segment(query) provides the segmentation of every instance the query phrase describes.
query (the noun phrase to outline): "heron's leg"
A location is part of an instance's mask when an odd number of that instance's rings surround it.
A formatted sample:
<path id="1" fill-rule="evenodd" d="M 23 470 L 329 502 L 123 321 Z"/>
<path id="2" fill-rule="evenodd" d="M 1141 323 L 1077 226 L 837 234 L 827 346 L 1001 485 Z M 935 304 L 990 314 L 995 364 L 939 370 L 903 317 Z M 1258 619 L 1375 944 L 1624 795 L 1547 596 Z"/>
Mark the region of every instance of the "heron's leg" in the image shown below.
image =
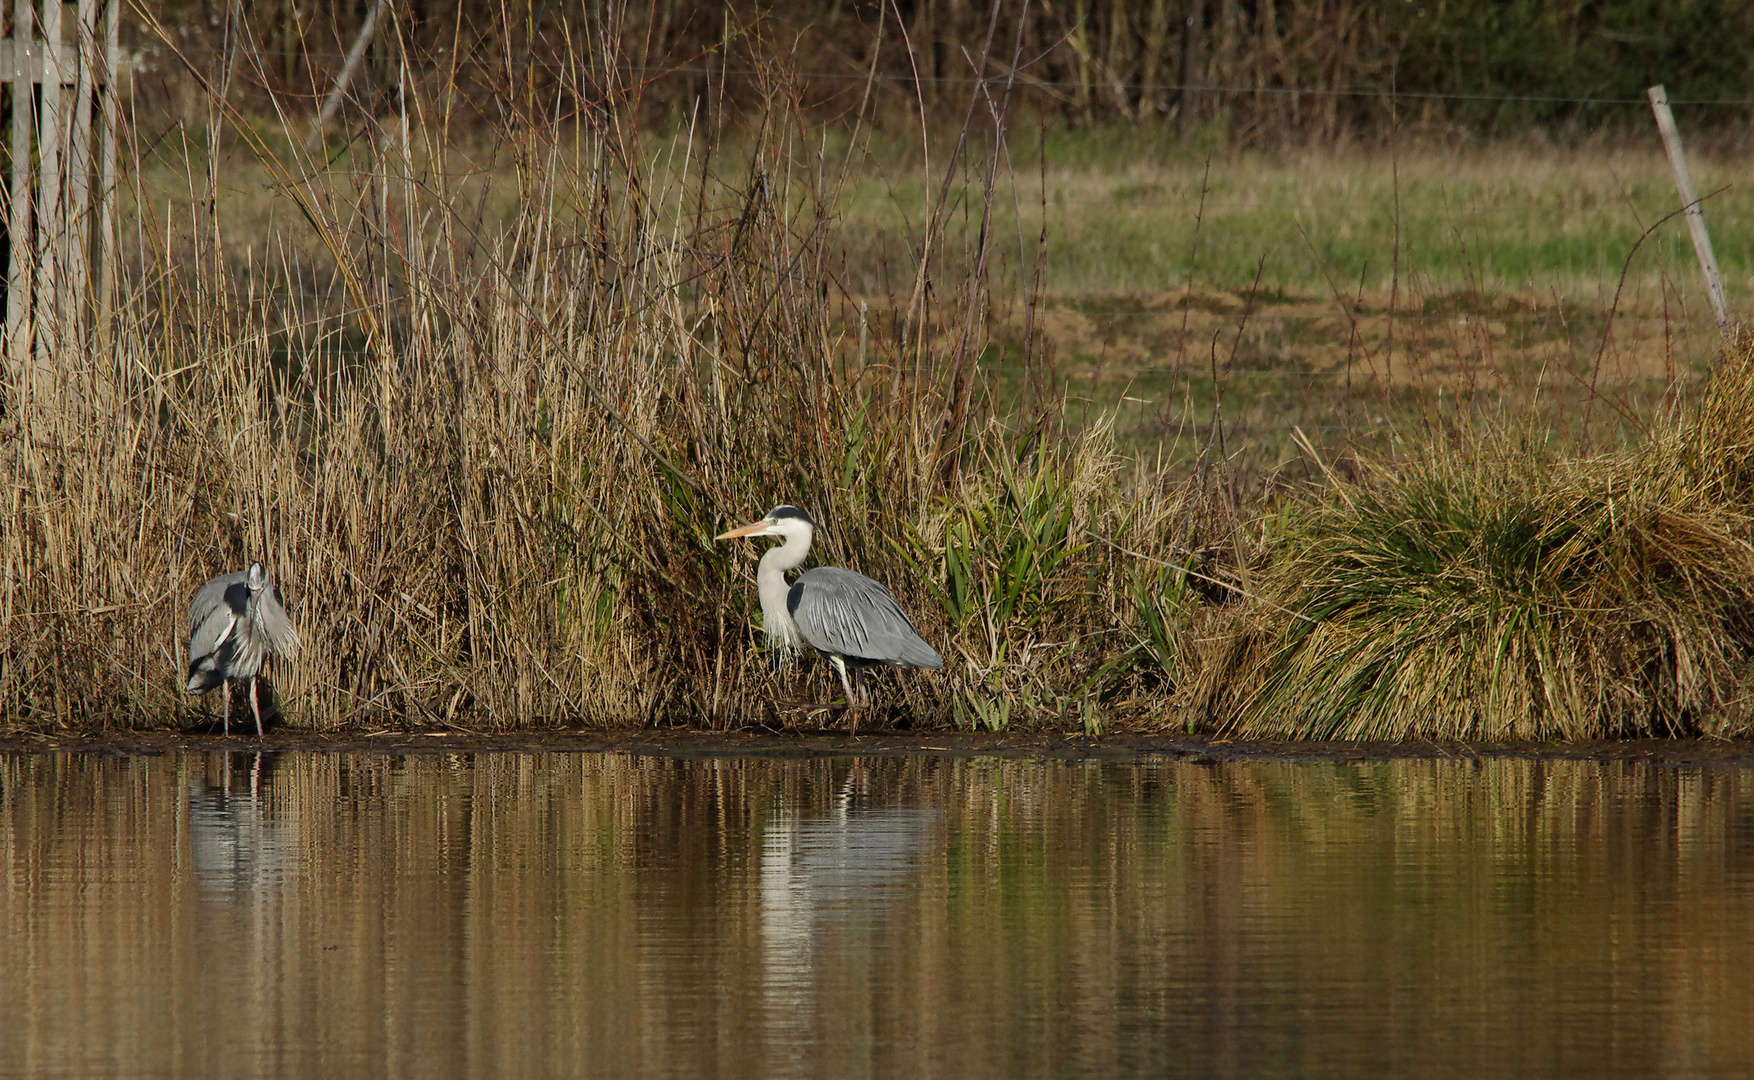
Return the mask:
<path id="1" fill-rule="evenodd" d="M 230 680 L 226 679 L 222 683 L 223 708 L 222 713 L 222 734 L 228 737 L 229 733 L 230 685 Z"/>
<path id="2" fill-rule="evenodd" d="M 849 720 L 849 734 L 856 734 L 856 730 L 861 702 L 854 685 L 856 673 L 849 672 L 848 666 L 843 658 L 838 656 L 831 656 L 830 659 L 840 678 L 846 695 Z"/>
<path id="3" fill-rule="evenodd" d="M 859 694 L 861 681 L 858 671 L 855 670 L 849 673 L 848 678 L 852 688 L 850 694 L 853 700 L 853 707 L 849 709 L 849 736 L 856 736 L 857 725 L 860 714 L 864 706 L 864 700 Z"/>
<path id="4" fill-rule="evenodd" d="M 858 705 L 849 677 L 847 666 L 843 658 L 831 655 L 829 658 L 839 677 L 846 695 L 847 704 L 850 709 Z"/>
<path id="5" fill-rule="evenodd" d="M 263 729 L 258 697 L 257 678 L 252 676 L 250 683 L 250 695 L 252 711 L 254 716 L 257 736 L 260 740 L 263 736 Z"/>

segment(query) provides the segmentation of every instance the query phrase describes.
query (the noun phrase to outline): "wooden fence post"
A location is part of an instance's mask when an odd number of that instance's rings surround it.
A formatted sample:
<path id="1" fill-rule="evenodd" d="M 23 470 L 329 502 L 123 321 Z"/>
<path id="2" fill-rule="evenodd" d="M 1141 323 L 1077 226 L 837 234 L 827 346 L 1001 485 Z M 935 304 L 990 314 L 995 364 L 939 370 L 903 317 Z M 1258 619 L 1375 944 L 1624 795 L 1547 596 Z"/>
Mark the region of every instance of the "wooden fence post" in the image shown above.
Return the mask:
<path id="1" fill-rule="evenodd" d="M 46 0 L 42 13 L 43 62 L 41 66 L 37 152 L 40 175 L 36 199 L 37 212 L 36 233 L 37 237 L 35 339 L 39 366 L 53 367 L 55 347 L 61 343 L 63 326 L 59 301 L 62 254 L 67 239 L 63 201 L 62 149 L 64 144 L 62 86 L 65 76 L 62 52 L 62 4 L 57 0 Z"/>
<path id="2" fill-rule="evenodd" d="M 32 185 L 29 169 L 34 115 L 34 79 L 30 78 L 34 9 L 32 0 L 14 0 L 14 31 L 3 73 L 12 86 L 13 116 L 11 146 L 12 175 L 6 224 L 9 237 L 9 272 L 6 327 L 6 352 L 10 369 L 16 379 L 13 405 L 27 411 L 32 398 L 47 390 L 33 357 L 28 329 L 30 301 L 34 288 L 34 255 Z"/>
<path id="3" fill-rule="evenodd" d="M 1728 341 L 1733 335 L 1733 326 L 1730 318 L 1726 292 L 1705 224 L 1699 197 L 1689 170 L 1678 131 L 1662 84 L 1648 88 L 1647 92 L 1673 173 L 1707 291 L 1721 335 Z"/>
<path id="4" fill-rule="evenodd" d="M 56 394 L 73 388 L 58 384 L 58 375 L 76 369 L 103 381 L 103 364 L 74 365 L 68 361 L 69 350 L 89 348 L 95 328 L 105 341 L 114 283 L 114 212 L 118 99 L 116 84 L 120 0 L 77 0 L 73 26 L 65 27 L 60 0 L 43 3 L 40 14 L 32 0 L 12 0 L 12 35 L 0 40 L 0 81 L 12 83 L 11 174 L 4 217 L 10 263 L 5 295 L 4 354 L 13 384 L 12 408 L 40 416 Z M 34 419 L 27 430 L 41 430 Z"/>
<path id="5" fill-rule="evenodd" d="M 104 7 L 104 42 L 102 50 L 93 47 L 93 67 L 100 75 L 104 91 L 101 97 L 103 122 L 99 148 L 99 216 L 97 264 L 100 274 L 97 298 L 97 322 L 103 344 L 110 345 L 119 248 L 115 210 L 117 194 L 117 147 L 121 116 L 117 66 L 121 0 L 110 0 Z"/>
<path id="6" fill-rule="evenodd" d="M 332 90 L 325 101 L 314 127 L 305 144 L 307 152 L 315 152 L 322 142 L 324 131 L 342 105 L 348 86 L 361 64 L 366 50 L 373 39 L 378 21 L 388 5 L 388 0 L 379 0 L 370 10 L 355 41 L 350 49 Z"/>

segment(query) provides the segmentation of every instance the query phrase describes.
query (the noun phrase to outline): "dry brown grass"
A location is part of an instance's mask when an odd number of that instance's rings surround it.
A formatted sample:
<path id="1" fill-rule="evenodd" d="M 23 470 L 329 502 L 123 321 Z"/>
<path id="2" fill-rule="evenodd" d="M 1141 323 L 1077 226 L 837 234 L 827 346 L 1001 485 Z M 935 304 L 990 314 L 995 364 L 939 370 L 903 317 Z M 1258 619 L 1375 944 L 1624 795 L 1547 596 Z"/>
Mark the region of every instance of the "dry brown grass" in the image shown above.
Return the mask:
<path id="1" fill-rule="evenodd" d="M 1108 302 L 1058 303 L 1006 258 L 1019 233 L 993 138 L 889 190 L 880 245 L 858 184 L 896 168 L 857 133 L 832 141 L 804 120 L 795 85 L 772 65 L 771 95 L 746 128 L 642 132 L 618 61 L 582 43 L 567 57 L 573 110 L 519 96 L 497 136 L 459 142 L 413 87 L 405 110 L 304 155 L 301 129 L 249 121 L 217 103 L 206 130 L 231 132 L 251 164 L 181 143 L 176 197 L 136 146 L 120 313 L 101 336 L 57 355 L 54 392 L 26 406 L 14 388 L 0 446 L 0 727 L 36 729 L 187 723 L 202 709 L 183 698 L 184 604 L 205 578 L 262 558 L 285 590 L 307 650 L 271 673 L 285 717 L 299 725 L 787 724 L 826 684 L 772 667 L 759 646 L 747 551 L 712 544 L 716 532 L 784 500 L 805 506 L 822 525 L 818 558 L 884 579 L 950 662 L 944 672 L 888 680 L 891 723 L 1080 727 L 1175 721 L 1172 693 L 1228 732 L 1409 735 L 1741 730 L 1746 480 L 1747 393 L 1721 378 L 1693 435 L 1657 424 L 1646 448 L 1561 463 L 1539 394 L 1560 385 L 1559 427 L 1592 445 L 1579 405 L 1617 437 L 1642 438 L 1689 368 L 1668 334 L 1622 330 L 1597 359 L 1571 332 L 1532 334 L 1518 320 L 1575 305 L 1571 292 L 1433 289 L 1430 265 L 1353 291 L 1244 291 L 1209 244 L 1215 283 L 1143 292 L 1141 323 L 1121 325 Z M 1481 506 L 1530 526 L 1532 638 L 1517 640 L 1517 679 L 1458 644 L 1504 628 L 1461 603 L 1442 618 L 1413 608 L 1368 545 L 1432 524 L 1430 581 L 1498 597 Z M 1300 467 L 1342 449 L 1328 494 L 1290 510 L 1270 501 L 1288 432 L 1255 461 L 1239 434 L 1288 422 L 1287 393 L 1247 393 L 1251 363 L 1306 374 L 1305 414 L 1333 421 Z M 1323 610 L 1313 638 L 1296 618 L 1325 572 L 1369 603 Z M 1085 379 L 1135 396 L 1134 429 L 1116 435 L 1127 411 L 1077 401 Z M 1501 433 L 1454 449 L 1444 432 L 1484 411 Z M 1348 254 L 1314 223 L 1310 248 L 1342 282 Z M 1282 205 L 1235 218 L 1242 252 Z M 1105 258 L 1101 235 L 1073 231 L 1059 249 Z M 1429 664 L 1398 669 L 1411 619 Z M 1121 451 L 1175 434 L 1173 451 L 1154 458 Z M 1346 242 L 1381 253 L 1381 221 Z M 1429 495 L 1449 508 L 1420 518 L 1405 501 Z M 1468 195 L 1476 219 L 1494 205 L 1489 184 Z M 1270 495 L 1245 505 L 1243 465 Z M 1671 295 L 1662 266 L 1633 280 Z M 1145 233 L 1141 219 L 1120 214 L 1110 228 Z M 1641 585 L 1653 565 L 1677 576 Z"/>
<path id="2" fill-rule="evenodd" d="M 1330 473 L 1325 488 L 1292 508 L 1257 579 L 1263 599 L 1226 614 L 1206 642 L 1191 702 L 1195 715 L 1222 732 L 1246 737 L 1560 739 L 1703 733 L 1730 738 L 1754 733 L 1754 716 L 1745 687 L 1754 653 L 1754 532 L 1747 467 L 1754 361 L 1745 342 L 1720 365 L 1700 407 L 1663 416 L 1639 448 L 1580 457 L 1555 452 L 1525 431 L 1472 432 L 1425 442 L 1396 463 L 1367 463 L 1357 478 Z"/>
<path id="3" fill-rule="evenodd" d="M 1072 433 L 1048 419 L 1020 431 L 998 421 L 975 363 L 985 339 L 986 282 L 977 277 L 919 292 L 884 314 L 896 333 L 855 334 L 856 314 L 825 269 L 836 241 L 841 162 L 824 162 L 788 99 L 776 95 L 762 127 L 741 133 L 735 158 L 702 132 L 655 147 L 615 108 L 526 118 L 503 133 L 502 160 L 470 168 L 418 98 L 405 117 L 306 158 L 296 137 L 236 128 L 282 201 L 267 241 L 246 248 L 231 234 L 224 160 L 186 156 L 186 197 L 169 207 L 139 187 L 121 313 L 105 339 L 57 356 L 55 393 L 27 412 L 15 397 L 0 455 L 6 523 L 0 538 L 0 722 L 13 730 L 186 723 L 202 708 L 182 698 L 186 600 L 205 578 L 261 558 L 283 589 L 306 649 L 270 671 L 284 716 L 300 726 L 787 723 L 783 703 L 823 691 L 772 669 L 757 643 L 749 551 L 711 543 L 716 532 L 784 500 L 807 507 L 822 525 L 818 557 L 887 580 L 952 666 L 883 687 L 893 720 L 928 724 L 960 718 L 1100 725 L 1099 696 L 1127 698 L 1140 686 L 1135 613 L 1125 604 L 1159 568 L 1077 539 L 1093 531 L 1150 557 L 1168 558 L 1180 487 L 1157 475 L 1124 485 L 1105 430 Z M 1006 516 L 958 517 L 981 500 L 1003 506 L 1020 491 L 1048 499 L 1073 537 L 1069 557 L 1039 558 Z M 1007 618 L 967 620 L 941 603 L 947 546 L 959 544 L 979 596 L 1018 589 L 1027 599 Z M 616 66 L 582 49 L 573 76 L 617 101 Z M 499 215 L 482 209 L 508 162 L 515 193 Z M 962 245 L 979 227 L 941 218 L 939 243 Z M 215 129 L 239 119 L 216 106 Z"/>

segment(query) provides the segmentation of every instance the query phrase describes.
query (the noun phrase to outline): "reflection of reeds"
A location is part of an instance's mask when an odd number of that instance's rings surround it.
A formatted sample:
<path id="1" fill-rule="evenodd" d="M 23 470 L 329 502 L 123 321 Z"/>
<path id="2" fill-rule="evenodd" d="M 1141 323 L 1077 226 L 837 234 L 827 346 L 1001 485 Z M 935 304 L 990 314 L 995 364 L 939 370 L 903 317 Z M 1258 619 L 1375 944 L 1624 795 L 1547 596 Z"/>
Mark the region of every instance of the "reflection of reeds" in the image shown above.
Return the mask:
<path id="1" fill-rule="evenodd" d="M 1236 621 L 1211 649 L 1198 694 L 1202 709 L 1221 730 L 1239 734 L 1342 738 L 1571 738 L 1700 731 L 1721 735 L 1747 735 L 1754 720 L 1740 686 L 1754 645 L 1746 620 L 1754 589 L 1747 455 L 1754 370 L 1746 353 L 1725 360 L 1696 418 L 1663 418 L 1640 450 L 1562 460 L 1516 436 L 1476 435 L 1454 445 L 1435 441 L 1416 456 L 1353 481 L 1335 475 L 1326 491 L 1296 511 L 1261 585 L 1272 601 Z"/>
<path id="2" fill-rule="evenodd" d="M 0 978 L 23 1004 L 0 1012 L 0 1045 L 38 1072 L 103 1072 L 84 1055 L 129 1048 L 129 1061 L 180 1074 L 220 1075 L 254 1049 L 311 1073 L 356 1060 L 427 1075 L 506 1073 L 701 1074 L 701 1061 L 771 1060 L 774 1053 L 855 1057 L 810 1061 L 809 1075 L 856 1075 L 870 1051 L 884 1075 L 973 1075 L 1021 1053 L 1048 1075 L 1106 1053 L 1236 1059 L 1250 1075 L 1307 1071 L 1312 1054 L 1389 1073 L 1419 1052 L 1449 1055 L 1421 1073 L 1553 1072 L 1543 1053 L 1648 1074 L 1683 1045 L 1693 1060 L 1734 1070 L 1754 1049 L 1742 1004 L 1754 949 L 1746 933 L 1754 780 L 1744 771 L 1516 760 L 1117 766 L 959 759 L 671 760 L 614 755 L 345 756 L 296 754 L 255 765 L 248 755 L 140 759 L 37 755 L 0 759 Z M 858 847 L 858 816 L 921 810 L 910 869 L 849 912 L 787 907 L 781 928 L 761 885 L 773 832 L 804 825 Z M 230 786 L 225 806 L 240 838 L 276 833 L 284 871 L 216 896 L 200 878 L 196 813 Z M 809 948 L 787 952 L 788 993 L 764 996 L 776 928 Z M 1612 1014 L 1613 1037 L 1578 1036 L 1578 1018 Z"/>

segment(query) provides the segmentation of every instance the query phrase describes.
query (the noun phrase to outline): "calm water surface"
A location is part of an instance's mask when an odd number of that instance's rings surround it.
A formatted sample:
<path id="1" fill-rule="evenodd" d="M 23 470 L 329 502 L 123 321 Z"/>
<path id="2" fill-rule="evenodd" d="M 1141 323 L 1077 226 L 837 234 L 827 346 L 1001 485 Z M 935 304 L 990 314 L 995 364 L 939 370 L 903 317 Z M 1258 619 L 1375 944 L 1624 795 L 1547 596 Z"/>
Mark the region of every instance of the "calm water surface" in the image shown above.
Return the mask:
<path id="1" fill-rule="evenodd" d="M 1569 762 L 1110 764 L 936 758 L 680 760 L 614 755 L 379 756 L 189 754 L 169 757 L 19 756 L 0 760 L 0 1072 L 24 1076 L 710 1076 L 717 1077 L 1114 1076 L 1746 1076 L 1754 1071 L 1754 773 Z"/>

